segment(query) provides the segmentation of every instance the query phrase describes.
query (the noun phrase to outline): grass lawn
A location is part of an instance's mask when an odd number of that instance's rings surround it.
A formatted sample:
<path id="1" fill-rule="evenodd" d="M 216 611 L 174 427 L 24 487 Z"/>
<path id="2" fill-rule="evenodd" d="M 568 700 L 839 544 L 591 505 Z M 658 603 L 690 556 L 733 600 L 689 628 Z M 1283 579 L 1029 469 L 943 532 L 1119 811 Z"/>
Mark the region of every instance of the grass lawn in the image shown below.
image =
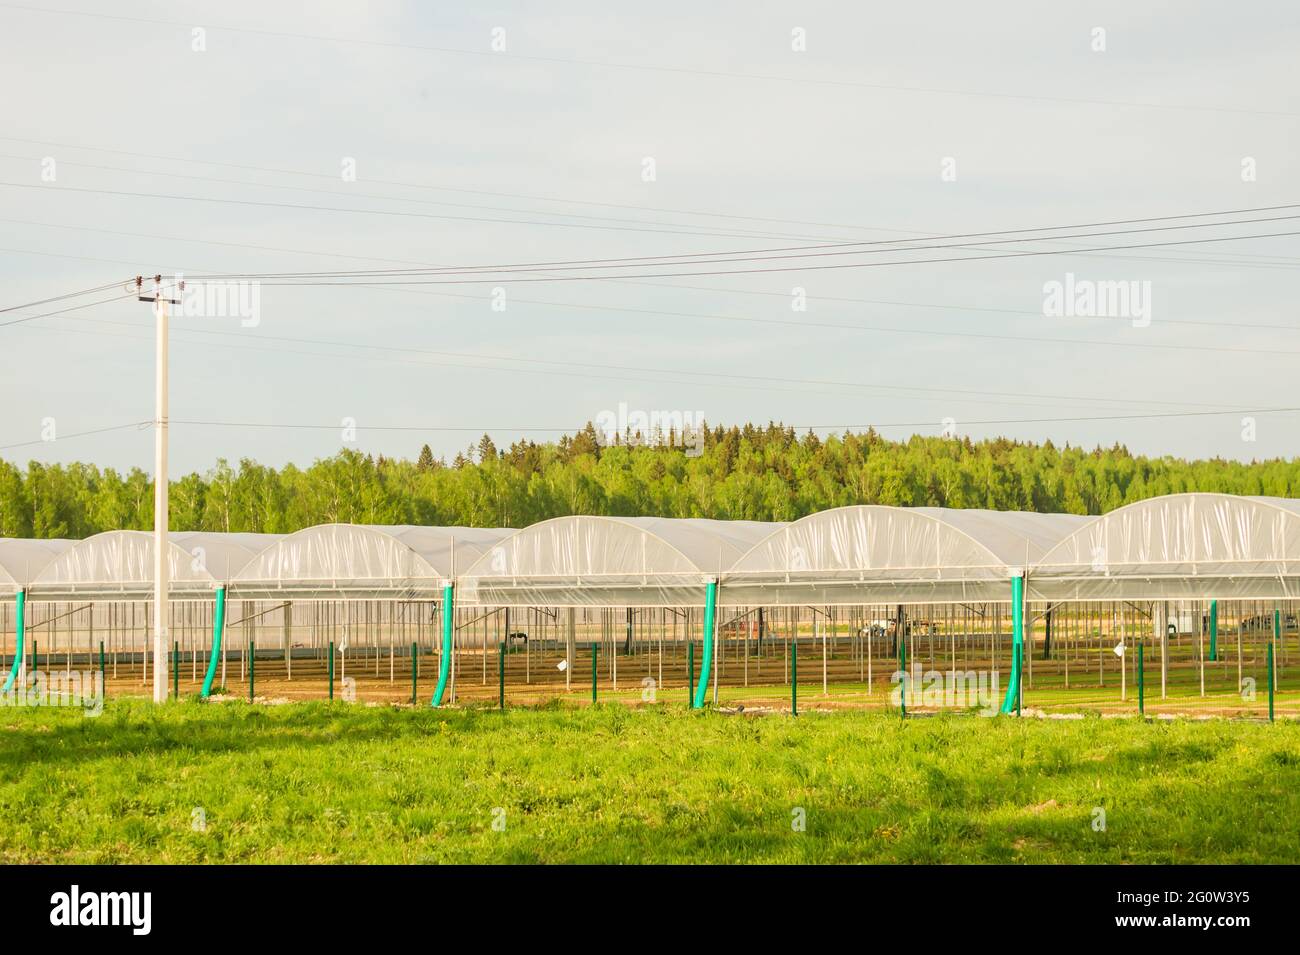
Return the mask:
<path id="1" fill-rule="evenodd" d="M 440 710 L 316 703 L 265 706 L 112 700 L 97 719 L 66 708 L 0 710 L 0 862 L 1233 862 L 1300 862 L 1300 722 L 1183 721 L 989 719 L 952 715 L 907 720 L 879 712 L 752 716 L 688 712 L 678 703 L 633 709 L 623 706 Z M 797 808 L 805 812 L 806 832 L 792 829 Z M 1093 829 L 1097 808 L 1105 811 L 1105 831 Z"/>

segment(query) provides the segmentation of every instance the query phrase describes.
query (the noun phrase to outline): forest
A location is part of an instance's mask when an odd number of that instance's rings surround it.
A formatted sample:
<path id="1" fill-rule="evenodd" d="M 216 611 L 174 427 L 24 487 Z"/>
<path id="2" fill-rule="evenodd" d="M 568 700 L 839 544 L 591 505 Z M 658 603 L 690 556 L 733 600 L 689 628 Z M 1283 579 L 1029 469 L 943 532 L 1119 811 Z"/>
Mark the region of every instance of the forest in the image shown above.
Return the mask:
<path id="1" fill-rule="evenodd" d="M 306 466 L 269 467 L 252 460 L 218 460 L 209 472 L 185 474 L 170 485 L 170 527 L 175 530 L 285 533 L 323 522 L 518 527 L 553 517 L 576 514 L 683 517 L 788 521 L 818 510 L 858 503 L 1098 514 L 1146 497 L 1191 491 L 1291 497 L 1300 487 L 1300 460 L 1241 461 L 1138 457 L 1120 445 L 1090 449 L 998 439 L 920 437 L 891 442 L 872 430 L 821 437 L 778 424 L 707 427 L 689 452 L 671 433 L 660 440 L 640 440 L 638 434 L 609 443 L 590 424 L 553 442 L 519 441 L 502 450 L 486 435 L 449 462 L 421 447 L 413 460 L 378 457 L 349 447 Z M 124 473 L 83 463 L 54 465 L 30 462 L 25 469 L 0 459 L 0 537 L 82 538 L 108 529 L 151 529 L 153 480 L 140 468 Z"/>

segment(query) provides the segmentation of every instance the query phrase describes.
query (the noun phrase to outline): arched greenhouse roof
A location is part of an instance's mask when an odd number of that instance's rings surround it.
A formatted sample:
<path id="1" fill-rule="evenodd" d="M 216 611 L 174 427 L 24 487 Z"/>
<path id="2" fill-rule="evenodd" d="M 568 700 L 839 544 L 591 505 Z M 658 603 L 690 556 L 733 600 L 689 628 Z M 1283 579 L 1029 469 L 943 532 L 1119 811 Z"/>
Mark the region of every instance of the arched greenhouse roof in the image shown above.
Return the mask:
<path id="1" fill-rule="evenodd" d="M 614 606 L 696 604 L 707 579 L 719 577 L 749 547 L 781 525 L 767 522 L 603 516 L 567 516 L 544 521 L 525 528 L 500 541 L 464 572 L 465 599 L 485 605 Z"/>
<path id="2" fill-rule="evenodd" d="M 1065 536 L 1092 520 L 1086 516 L 928 507 L 906 508 L 878 505 L 855 505 L 814 513 L 774 531 L 735 562 L 725 577 L 723 591 L 726 602 L 757 603 L 851 603 L 855 604 L 965 600 L 1005 600 L 1008 596 L 1007 580 L 1016 569 L 1025 570 Z"/>
<path id="3" fill-rule="evenodd" d="M 118 531 L 105 532 L 77 541 L 71 541 L 31 579 L 31 584 L 45 593 L 84 593 L 89 592 L 146 593 L 153 585 L 153 533 L 149 531 Z M 276 539 L 275 535 L 198 532 L 174 532 L 169 534 L 169 580 L 176 590 L 208 590 L 216 582 L 235 574 L 259 550 Z"/>
<path id="4" fill-rule="evenodd" d="M 1137 501 L 1096 518 L 1063 539 L 1038 562 L 1031 575 L 1030 596 L 1046 599 L 1168 599 L 1191 598 L 1259 599 L 1295 598 L 1300 590 L 1300 501 L 1281 498 L 1241 496 L 1213 493 L 1184 493 Z"/>
<path id="5" fill-rule="evenodd" d="M 38 540 L 32 539 L 0 538 L 0 585 L 16 588 L 29 585 L 40 571 L 75 542 L 61 539 Z"/>
<path id="6" fill-rule="evenodd" d="M 382 597 L 414 594 L 433 599 L 444 581 L 458 581 L 459 603 L 483 606 L 653 607 L 699 606 L 708 580 L 719 580 L 721 604 L 735 606 L 852 605 L 1008 601 L 1010 575 L 1024 570 L 1029 600 L 1286 599 L 1300 597 L 1300 500 L 1194 493 L 1144 500 L 1099 517 L 921 507 L 851 506 L 815 513 L 790 523 L 572 515 L 512 529 L 327 524 L 285 535 L 170 533 L 169 572 L 173 593 L 194 595 L 226 582 L 236 598 L 257 599 L 273 595 Z M 109 531 L 80 541 L 0 539 L 0 588 L 28 587 L 35 597 L 78 593 L 147 597 L 153 586 L 153 534 L 145 531 Z"/>
<path id="7" fill-rule="evenodd" d="M 423 587 L 433 589 L 477 560 L 490 547 L 514 533 L 513 529 L 329 524 L 309 527 L 278 539 L 247 562 L 231 582 L 240 593 L 261 588 L 277 590 L 289 588 L 404 589 L 419 581 Z"/>

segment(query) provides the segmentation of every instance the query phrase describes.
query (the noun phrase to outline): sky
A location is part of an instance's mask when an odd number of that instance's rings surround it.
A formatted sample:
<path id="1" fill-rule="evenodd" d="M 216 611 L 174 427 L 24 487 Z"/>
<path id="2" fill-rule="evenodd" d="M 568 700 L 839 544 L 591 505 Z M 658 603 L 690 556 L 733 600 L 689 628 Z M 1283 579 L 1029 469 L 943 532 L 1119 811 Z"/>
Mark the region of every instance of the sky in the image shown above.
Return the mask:
<path id="1" fill-rule="evenodd" d="M 171 316 L 170 474 L 207 471 L 219 458 L 305 466 L 344 447 L 414 459 L 423 443 L 448 459 L 489 432 L 499 447 L 637 413 L 729 424 L 775 420 L 821 433 L 873 425 L 890 438 L 942 434 L 1126 447 L 1143 454 L 1252 460 L 1300 453 L 1296 284 L 1300 239 L 1298 172 L 1300 8 L 1292 3 L 957 3 L 800 2 L 471 4 L 121 1 L 109 7 L 0 3 L 0 309 L 106 286 L 91 296 L 0 312 L 0 458 L 153 470 L 154 356 L 152 309 L 127 294 L 135 274 L 238 274 L 257 315 Z M 285 284 L 270 273 L 492 266 L 744 252 L 751 261 L 489 274 L 470 282 Z M 1072 250 L 1156 242 L 1186 244 L 1104 252 Z M 769 258 L 808 246 L 834 255 Z"/>

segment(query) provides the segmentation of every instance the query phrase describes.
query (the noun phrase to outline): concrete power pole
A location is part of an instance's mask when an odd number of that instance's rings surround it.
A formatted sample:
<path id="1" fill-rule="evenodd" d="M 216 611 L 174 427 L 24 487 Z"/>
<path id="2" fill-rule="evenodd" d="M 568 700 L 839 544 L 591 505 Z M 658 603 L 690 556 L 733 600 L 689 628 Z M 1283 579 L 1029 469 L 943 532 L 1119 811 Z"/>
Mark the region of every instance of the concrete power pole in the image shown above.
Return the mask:
<path id="1" fill-rule="evenodd" d="M 155 436 L 154 499 L 154 547 L 153 698 L 155 703 L 165 703 L 168 693 L 168 662 L 167 650 L 169 630 L 168 545 L 168 305 L 180 303 L 179 299 L 165 298 L 162 289 L 162 277 L 154 276 L 153 295 L 144 295 L 143 277 L 136 276 L 138 300 L 153 303 L 156 320 Z M 176 293 L 184 291 L 182 282 Z"/>

